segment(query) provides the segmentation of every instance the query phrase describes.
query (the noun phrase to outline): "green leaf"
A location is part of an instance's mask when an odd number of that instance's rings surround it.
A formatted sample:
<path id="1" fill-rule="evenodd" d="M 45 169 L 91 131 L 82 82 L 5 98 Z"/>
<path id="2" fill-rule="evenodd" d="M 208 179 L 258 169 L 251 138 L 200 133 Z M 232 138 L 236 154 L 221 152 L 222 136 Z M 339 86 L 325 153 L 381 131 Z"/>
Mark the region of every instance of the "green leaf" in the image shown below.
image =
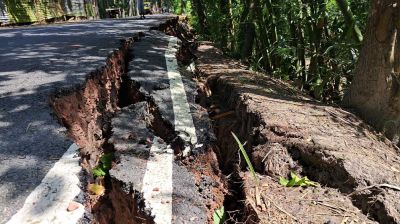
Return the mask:
<path id="1" fill-rule="evenodd" d="M 213 215 L 213 218 L 214 224 L 221 224 L 225 222 L 226 216 L 224 211 L 224 207 L 223 205 L 220 209 L 216 209 Z"/>
<path id="2" fill-rule="evenodd" d="M 106 173 L 103 169 L 102 167 L 98 166 L 96 166 L 92 171 L 92 173 L 95 178 L 98 177 L 102 177 L 106 175 Z"/>
<path id="3" fill-rule="evenodd" d="M 280 177 L 279 183 L 284 186 L 288 186 L 287 185 L 289 182 L 289 180 L 283 177 Z"/>
<path id="4" fill-rule="evenodd" d="M 284 186 L 289 187 L 293 187 L 297 186 L 304 187 L 312 186 L 317 187 L 318 185 L 317 183 L 309 180 L 306 176 L 302 178 L 301 178 L 297 175 L 295 173 L 291 172 L 291 179 L 289 180 L 283 177 L 280 177 L 279 183 Z"/>
<path id="5" fill-rule="evenodd" d="M 243 146 L 243 145 L 238 138 L 232 131 L 231 133 L 239 146 L 239 148 L 241 152 L 245 159 L 246 163 L 252 174 L 254 178 L 258 185 L 259 180 L 258 182 L 258 177 L 256 175 L 255 171 L 249 158 L 246 151 Z"/>
<path id="6" fill-rule="evenodd" d="M 102 166 L 104 170 L 110 170 L 112 165 L 113 154 L 111 153 L 108 153 L 104 154 L 100 159 L 101 164 L 102 162 Z"/>

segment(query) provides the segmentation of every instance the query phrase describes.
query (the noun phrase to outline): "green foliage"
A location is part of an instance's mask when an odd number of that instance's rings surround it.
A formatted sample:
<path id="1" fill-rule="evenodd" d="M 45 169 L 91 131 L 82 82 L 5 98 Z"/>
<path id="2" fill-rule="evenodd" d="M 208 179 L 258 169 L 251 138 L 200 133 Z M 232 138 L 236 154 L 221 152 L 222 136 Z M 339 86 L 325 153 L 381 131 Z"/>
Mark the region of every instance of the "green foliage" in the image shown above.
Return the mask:
<path id="1" fill-rule="evenodd" d="M 315 187 L 319 185 L 315 182 L 309 180 L 306 176 L 302 178 L 301 178 L 295 174 L 296 173 L 291 172 L 291 179 L 289 180 L 285 178 L 281 177 L 280 178 L 279 183 L 284 186 L 289 187 L 297 187 L 295 186 L 306 187 L 313 186 Z"/>
<path id="2" fill-rule="evenodd" d="M 356 39 L 361 39 L 365 29 L 370 1 L 352 0 L 346 0 L 351 11 L 352 21 L 356 28 L 349 30 L 346 24 L 345 16 L 338 6 L 335 0 L 312 0 L 308 1 L 292 0 L 283 1 L 273 0 L 202 0 L 209 34 L 200 33 L 200 39 L 207 39 L 215 42 L 229 55 L 240 59 L 245 36 L 244 24 L 251 23 L 255 25 L 256 30 L 250 56 L 244 59 L 252 68 L 285 80 L 292 80 L 294 84 L 319 100 L 333 103 L 341 100 L 344 91 L 349 85 L 352 79 L 352 74 L 359 54 L 360 42 Z M 191 10 L 191 21 L 195 29 L 199 30 L 199 20 L 196 10 Z M 251 4 L 256 4 L 252 9 Z M 224 6 L 230 8 L 227 11 Z M 175 1 L 177 5 L 179 1 Z"/>
<path id="3" fill-rule="evenodd" d="M 107 170 L 111 169 L 112 163 L 112 162 L 114 155 L 111 153 L 107 153 L 103 155 L 100 159 L 101 164 L 103 169 Z"/>
<path id="4" fill-rule="evenodd" d="M 92 168 L 92 173 L 95 178 L 105 176 L 112 166 L 112 161 L 114 157 L 115 156 L 111 153 L 107 153 L 101 156 L 99 164 L 93 169 Z"/>
<path id="5" fill-rule="evenodd" d="M 101 167 L 103 166 L 96 166 L 92 171 L 93 175 L 95 178 L 100 177 L 102 177 L 106 175 L 106 171 Z"/>
<path id="6" fill-rule="evenodd" d="M 226 218 L 226 214 L 224 210 L 224 206 L 222 206 L 222 207 L 216 210 L 215 211 L 213 215 L 213 220 L 214 224 L 223 224 L 225 222 Z"/>
<path id="7" fill-rule="evenodd" d="M 254 178 L 258 185 L 259 181 L 258 178 L 253 167 L 251 162 L 243 145 L 238 138 L 232 131 L 231 133 L 238 145 L 241 153 L 245 159 L 247 165 Z"/>

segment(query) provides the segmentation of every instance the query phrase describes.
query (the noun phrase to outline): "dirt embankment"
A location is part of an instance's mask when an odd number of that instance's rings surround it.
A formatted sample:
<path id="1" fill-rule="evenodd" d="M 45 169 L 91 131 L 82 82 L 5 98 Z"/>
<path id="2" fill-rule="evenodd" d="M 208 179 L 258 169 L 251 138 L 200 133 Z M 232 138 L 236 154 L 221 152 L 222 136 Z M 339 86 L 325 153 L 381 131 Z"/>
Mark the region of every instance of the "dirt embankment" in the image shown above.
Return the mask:
<path id="1" fill-rule="evenodd" d="M 206 107 L 214 120 L 214 128 L 217 136 L 219 149 L 217 153 L 221 168 L 225 174 L 234 172 L 238 159 L 238 148 L 230 132 L 236 133 L 242 141 L 261 180 L 256 192 L 256 182 L 246 170 L 246 163 L 241 159 L 237 175 L 244 183 L 243 192 L 246 203 L 246 211 L 242 211 L 246 218 L 255 213 L 257 217 L 251 220 L 263 223 L 371 223 L 377 221 L 381 223 L 400 223 L 400 153 L 399 149 L 373 130 L 354 115 L 337 107 L 326 106 L 308 97 L 286 83 L 248 70 L 238 62 L 226 57 L 210 43 L 202 43 L 195 54 L 198 58 L 196 62 L 199 91 L 203 96 L 199 101 Z M 291 172 L 308 177 L 319 184 L 319 187 L 297 188 L 288 188 L 279 184 L 279 177 L 289 178 Z"/>

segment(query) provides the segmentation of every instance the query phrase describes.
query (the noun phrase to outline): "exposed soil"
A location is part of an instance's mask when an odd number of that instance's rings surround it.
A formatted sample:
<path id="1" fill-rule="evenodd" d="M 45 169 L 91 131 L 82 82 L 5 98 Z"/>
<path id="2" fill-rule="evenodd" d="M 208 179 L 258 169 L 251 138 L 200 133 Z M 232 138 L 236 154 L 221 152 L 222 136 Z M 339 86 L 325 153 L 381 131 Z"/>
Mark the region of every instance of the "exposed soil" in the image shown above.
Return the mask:
<path id="1" fill-rule="evenodd" d="M 195 55 L 199 58 L 196 62 L 199 90 L 203 97 L 198 101 L 208 107 L 214 121 L 214 126 L 218 141 L 219 150 L 217 152 L 221 169 L 226 174 L 233 171 L 238 158 L 238 148 L 231 135 L 231 131 L 237 134 L 242 141 L 246 143 L 245 147 L 258 174 L 262 176 L 259 191 L 255 193 L 253 179 L 245 172 L 246 166 L 244 160 L 240 161 L 241 169 L 239 173 L 244 185 L 245 205 L 242 209 L 242 221 L 268 223 L 272 222 L 281 223 L 340 223 L 363 222 L 400 223 L 400 193 L 396 187 L 400 185 L 400 154 L 398 148 L 372 129 L 353 114 L 339 108 L 324 105 L 310 98 L 286 83 L 249 70 L 238 62 L 226 57 L 210 43 L 201 43 Z M 288 188 L 278 184 L 279 177 L 288 177 L 291 171 L 319 183 L 321 187 L 295 188 Z M 257 219 L 247 220 L 252 211 L 256 211 Z M 379 184 L 395 185 L 391 187 L 370 187 Z M 256 194 L 259 200 L 254 200 Z"/>

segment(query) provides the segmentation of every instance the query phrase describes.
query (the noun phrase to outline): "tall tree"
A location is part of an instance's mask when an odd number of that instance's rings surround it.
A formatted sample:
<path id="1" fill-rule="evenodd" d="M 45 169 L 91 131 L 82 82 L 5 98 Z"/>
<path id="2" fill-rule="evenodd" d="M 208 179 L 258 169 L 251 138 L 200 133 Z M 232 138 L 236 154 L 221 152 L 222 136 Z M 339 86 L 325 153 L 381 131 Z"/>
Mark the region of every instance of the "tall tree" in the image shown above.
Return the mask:
<path id="1" fill-rule="evenodd" d="M 221 47 L 225 49 L 226 48 L 228 47 L 228 41 L 231 37 L 232 33 L 232 21 L 231 12 L 230 8 L 231 8 L 230 2 L 231 4 L 230 0 L 219 0 L 219 6 L 220 14 L 222 15 L 222 19 L 221 32 L 225 35 L 221 35 L 220 41 Z"/>
<path id="2" fill-rule="evenodd" d="M 256 33 L 255 29 L 254 18 L 255 15 L 254 10 L 255 5 L 257 0 L 246 0 L 245 3 L 245 8 L 243 11 L 242 16 L 241 29 L 239 37 L 240 47 L 240 52 L 241 58 L 243 61 L 247 61 L 250 57 L 252 54 L 253 46 Z"/>
<path id="3" fill-rule="evenodd" d="M 346 34 L 347 34 L 355 39 L 356 41 L 361 42 L 363 39 L 362 33 L 357 25 L 352 11 L 347 1 L 348 0 L 336 0 L 336 2 L 342 13 L 344 17 L 346 25 L 346 30 L 347 30 Z"/>
<path id="4" fill-rule="evenodd" d="M 202 0 L 192 0 L 193 5 L 197 15 L 199 23 L 200 31 L 201 32 L 205 34 L 209 34 L 209 33 L 206 16 L 205 13 L 205 8 Z"/>
<path id="5" fill-rule="evenodd" d="M 374 0 L 371 7 L 364 42 L 355 72 L 355 76 L 349 92 L 344 101 L 359 111 L 360 115 L 369 121 L 379 129 L 385 129 L 390 127 L 393 122 L 398 123 L 400 120 L 400 25 L 400 0 Z M 391 135 L 398 134 L 398 130 L 389 130 Z"/>

